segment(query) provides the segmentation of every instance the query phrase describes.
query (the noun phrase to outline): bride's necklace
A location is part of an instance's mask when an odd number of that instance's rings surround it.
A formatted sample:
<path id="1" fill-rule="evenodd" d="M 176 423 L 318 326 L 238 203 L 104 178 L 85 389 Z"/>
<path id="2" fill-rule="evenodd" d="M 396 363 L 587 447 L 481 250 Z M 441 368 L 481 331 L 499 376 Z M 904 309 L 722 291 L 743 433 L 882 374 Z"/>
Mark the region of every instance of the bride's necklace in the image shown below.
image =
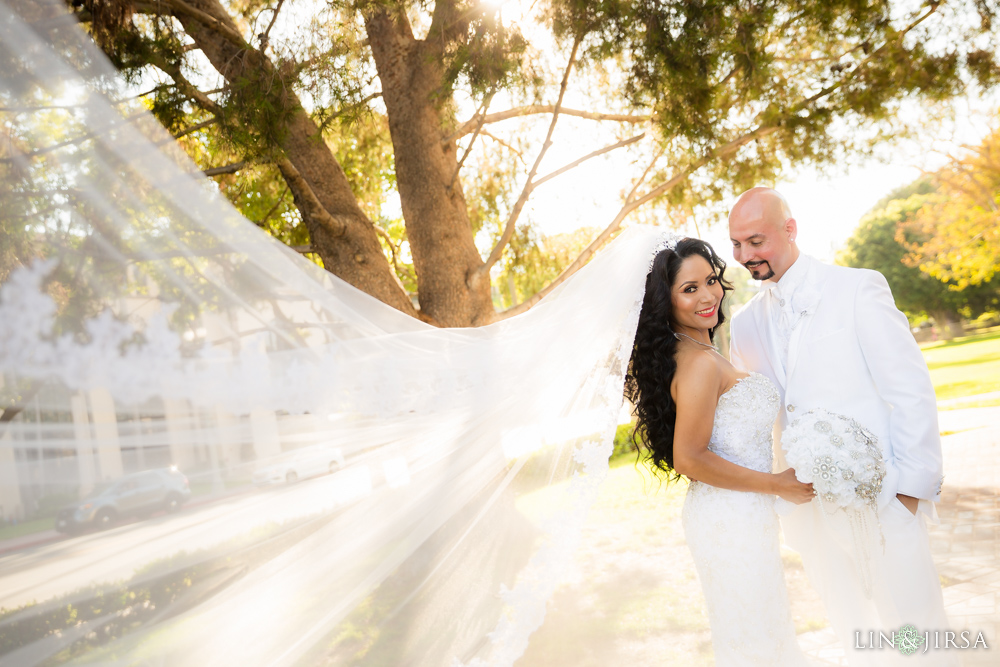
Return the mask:
<path id="1" fill-rule="evenodd" d="M 701 346 L 708 348 L 713 349 L 717 352 L 719 351 L 717 346 L 712 344 L 706 344 L 692 337 L 680 332 L 674 332 L 674 335 L 679 341 L 681 336 Z"/>

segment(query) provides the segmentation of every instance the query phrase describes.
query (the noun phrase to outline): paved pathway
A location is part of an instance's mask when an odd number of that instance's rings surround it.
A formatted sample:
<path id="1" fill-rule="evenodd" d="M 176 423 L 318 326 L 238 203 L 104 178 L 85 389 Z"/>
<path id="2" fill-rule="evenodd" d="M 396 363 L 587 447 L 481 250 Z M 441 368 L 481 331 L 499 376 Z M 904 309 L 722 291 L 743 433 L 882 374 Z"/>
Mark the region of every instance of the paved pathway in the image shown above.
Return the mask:
<path id="1" fill-rule="evenodd" d="M 984 631 L 990 650 L 961 651 L 965 667 L 993 666 L 1000 664 L 1000 572 L 1000 408 L 982 408 L 974 410 L 949 410 L 940 412 L 942 432 L 955 431 L 942 439 L 945 465 L 945 483 L 938 509 L 940 524 L 930 526 L 930 537 L 936 565 L 942 582 L 947 613 L 952 629 Z M 803 646 L 821 665 L 846 665 L 843 650 L 838 646 L 831 630 L 827 628 L 799 636 Z"/>

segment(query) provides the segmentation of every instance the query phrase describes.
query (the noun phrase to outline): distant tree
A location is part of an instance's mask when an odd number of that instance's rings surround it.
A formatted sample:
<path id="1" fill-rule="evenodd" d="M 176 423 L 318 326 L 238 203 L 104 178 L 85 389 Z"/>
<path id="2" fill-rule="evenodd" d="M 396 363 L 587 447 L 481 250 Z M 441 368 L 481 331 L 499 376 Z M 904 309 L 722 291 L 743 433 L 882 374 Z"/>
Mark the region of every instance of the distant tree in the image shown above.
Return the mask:
<path id="1" fill-rule="evenodd" d="M 897 237 L 908 251 L 904 261 L 942 280 L 951 282 L 959 289 L 989 283 L 1000 271 L 1000 129 L 987 136 L 979 146 L 969 147 L 964 156 L 954 158 L 934 175 L 937 187 L 910 219 L 900 226 Z"/>
<path id="2" fill-rule="evenodd" d="M 893 293 L 897 307 L 913 319 L 926 316 L 933 320 L 945 338 L 952 338 L 962 331 L 957 325 L 961 317 L 971 318 L 996 307 L 1000 296 L 1000 285 L 992 282 L 957 290 L 955 284 L 944 282 L 904 262 L 907 250 L 897 237 L 897 231 L 909 223 L 935 193 L 930 179 L 922 179 L 889 195 L 864 216 L 837 261 L 843 265 L 876 270 L 884 275 Z"/>
<path id="3" fill-rule="evenodd" d="M 984 0 L 936 0 L 926 3 L 842 0 L 551 0 L 535 4 L 532 31 L 504 18 L 501 3 L 470 0 L 340 0 L 310 4 L 303 0 L 66 0 L 127 77 L 159 84 L 147 96 L 151 109 L 179 139 L 196 135 L 226 150 L 196 154 L 206 172 L 217 177 L 249 169 L 247 176 L 225 184 L 224 191 L 264 228 L 291 243 L 306 245 L 329 271 L 402 311 L 446 327 L 476 325 L 525 310 L 589 259 L 635 209 L 649 203 L 686 208 L 775 177 L 791 163 L 833 161 L 901 129 L 897 109 L 903 99 L 941 100 L 965 90 L 971 82 L 992 86 L 1000 77 L 994 44 L 1000 31 L 998 9 Z M 636 174 L 619 211 L 557 278 L 498 316 L 491 295 L 491 277 L 517 236 L 522 209 L 535 189 L 579 163 L 623 147 L 636 152 Z M 476 192 L 464 182 L 485 143 L 510 146 L 508 161 L 523 160 L 507 193 L 497 192 L 496 224 L 477 240 Z M 555 169 L 541 169 L 560 119 L 568 116 L 621 125 L 625 130 L 610 145 L 581 147 L 579 159 Z M 487 128 L 507 119 L 532 117 L 543 122 L 544 140 L 528 153 L 516 138 L 498 136 Z M 378 205 L 392 191 L 398 192 L 404 226 L 391 233 Z M 272 28 L 292 4 L 305 19 L 293 38 L 281 39 Z M 611 100 L 607 108 L 572 109 L 565 102 L 570 87 L 593 100 Z M 476 111 L 466 119 L 456 117 L 463 99 Z M 870 129 L 844 139 L 843 127 Z"/>

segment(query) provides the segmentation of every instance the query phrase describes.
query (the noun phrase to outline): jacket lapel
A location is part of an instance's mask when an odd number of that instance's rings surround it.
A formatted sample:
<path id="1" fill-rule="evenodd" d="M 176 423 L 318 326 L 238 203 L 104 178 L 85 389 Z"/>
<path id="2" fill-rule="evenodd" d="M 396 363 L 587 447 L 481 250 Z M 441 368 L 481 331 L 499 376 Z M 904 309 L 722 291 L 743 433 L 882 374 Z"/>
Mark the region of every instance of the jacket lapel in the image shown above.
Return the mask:
<path id="1" fill-rule="evenodd" d="M 780 346 L 772 324 L 773 320 L 772 315 L 773 299 L 769 293 L 762 296 L 760 307 L 753 310 L 755 324 L 757 328 L 757 335 L 765 352 L 765 357 L 771 365 L 773 373 L 773 378 L 783 389 L 786 385 L 786 373 L 781 358 Z"/>
<path id="2" fill-rule="evenodd" d="M 787 364 L 787 378 L 791 378 L 793 374 L 801 345 L 802 338 L 805 331 L 814 318 L 812 312 L 802 316 L 802 320 L 799 324 L 792 332 L 789 342 L 789 348 Z"/>

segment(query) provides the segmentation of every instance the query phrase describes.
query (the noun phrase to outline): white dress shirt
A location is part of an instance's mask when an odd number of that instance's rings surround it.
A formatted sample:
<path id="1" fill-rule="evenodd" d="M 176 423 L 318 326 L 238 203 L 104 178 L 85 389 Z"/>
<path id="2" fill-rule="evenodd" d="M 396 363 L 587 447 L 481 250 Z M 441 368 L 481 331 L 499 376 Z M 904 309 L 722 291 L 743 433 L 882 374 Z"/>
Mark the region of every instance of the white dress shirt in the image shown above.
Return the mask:
<path id="1" fill-rule="evenodd" d="M 800 254 L 796 261 L 790 266 L 778 281 L 769 280 L 762 283 L 761 289 L 769 292 L 768 297 L 771 301 L 770 306 L 772 321 L 781 352 L 781 363 L 784 370 L 788 371 L 788 361 L 789 343 L 794 329 L 801 323 L 803 316 L 807 314 L 813 300 L 804 298 L 802 286 L 809 282 L 809 278 L 811 258 Z"/>

